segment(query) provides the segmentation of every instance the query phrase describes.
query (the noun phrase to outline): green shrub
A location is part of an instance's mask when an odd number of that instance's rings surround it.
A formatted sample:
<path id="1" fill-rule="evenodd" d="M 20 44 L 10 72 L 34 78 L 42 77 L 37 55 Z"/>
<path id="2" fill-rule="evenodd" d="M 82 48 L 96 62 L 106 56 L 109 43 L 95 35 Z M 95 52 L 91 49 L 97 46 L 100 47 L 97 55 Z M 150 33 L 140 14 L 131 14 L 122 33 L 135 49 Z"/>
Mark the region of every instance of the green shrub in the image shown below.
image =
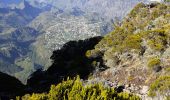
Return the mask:
<path id="1" fill-rule="evenodd" d="M 168 92 L 170 89 L 170 76 L 160 76 L 157 80 L 150 85 L 149 94 L 149 96 L 153 97 L 159 94 L 169 97 L 168 96 L 170 95 L 165 95 L 167 92 L 168 94 Z"/>
<path id="2" fill-rule="evenodd" d="M 150 68 L 154 68 L 155 66 L 159 66 L 161 64 L 161 60 L 160 59 L 156 57 L 153 57 L 149 59 L 148 64 L 149 69 Z"/>
<path id="3" fill-rule="evenodd" d="M 148 44 L 151 48 L 152 49 L 156 51 L 160 51 L 164 50 L 164 46 L 161 42 L 157 43 L 158 42 L 154 40 L 150 40 L 149 39 Z"/>
<path id="4" fill-rule="evenodd" d="M 170 17 L 168 17 L 169 13 L 170 7 L 164 4 L 157 3 L 150 9 L 148 9 L 148 5 L 142 4 L 144 3 L 139 3 L 138 5 L 134 7 L 134 8 L 122 22 L 122 23 L 115 25 L 114 26 L 114 30 L 110 33 L 104 37 L 105 38 L 101 40 L 95 48 L 96 49 L 94 50 L 99 49 L 99 51 L 103 51 L 104 49 L 104 52 L 112 48 L 114 52 L 119 52 L 129 50 L 136 48 L 139 50 L 141 42 L 140 39 L 143 40 L 148 41 L 148 45 L 152 48 L 151 49 L 161 52 L 165 50 L 163 49 L 166 49 L 167 43 L 170 39 L 169 38 L 169 26 L 164 27 L 166 28 L 161 28 L 165 26 L 164 25 L 169 23 Z M 139 37 L 136 44 L 135 45 L 136 40 L 133 40 L 134 35 L 138 35 L 136 34 L 140 33 L 140 37 Z M 159 22 L 156 22 L 160 20 L 161 24 L 161 26 Z M 132 41 L 128 39 L 131 39 L 132 36 Z M 162 21 L 163 19 L 163 22 L 161 22 Z M 126 42 L 123 41 L 125 40 Z M 159 25 L 159 29 L 158 27 Z"/>
<path id="5" fill-rule="evenodd" d="M 148 44 L 150 48 L 156 51 L 162 51 L 166 49 L 166 46 L 168 42 L 169 37 L 167 33 L 166 34 L 165 30 L 161 29 L 158 29 L 154 30 L 145 32 L 143 36 L 144 36 L 144 38 L 148 41 L 147 45 Z"/>
<path id="6" fill-rule="evenodd" d="M 164 0 L 164 2 L 170 2 L 170 0 Z"/>
<path id="7" fill-rule="evenodd" d="M 140 36 L 141 35 L 129 35 L 125 40 L 123 44 L 125 48 L 125 49 L 129 49 L 129 50 L 133 49 L 140 50 L 141 48 L 141 44 L 142 40 Z"/>
<path id="8" fill-rule="evenodd" d="M 92 53 L 91 52 L 93 51 L 89 50 L 88 50 L 85 55 L 87 56 L 85 57 L 91 57 Z"/>
<path id="9" fill-rule="evenodd" d="M 129 16 L 131 17 L 135 17 L 138 13 L 141 8 L 145 7 L 145 4 L 143 3 L 139 3 L 139 4 L 135 6 L 133 10 L 130 12 Z"/>
<path id="10" fill-rule="evenodd" d="M 122 92 L 123 93 L 118 93 L 112 88 L 108 87 L 104 87 L 103 84 L 99 83 L 87 85 L 83 85 L 83 84 L 79 77 L 78 77 L 74 80 L 72 80 L 68 79 L 67 81 L 63 81 L 63 82 L 55 86 L 56 85 L 52 85 L 50 90 L 48 94 L 40 94 L 26 95 L 20 98 L 23 100 L 140 100 L 140 98 L 139 97 L 128 93 Z M 18 96 L 17 98 L 19 98 Z"/>

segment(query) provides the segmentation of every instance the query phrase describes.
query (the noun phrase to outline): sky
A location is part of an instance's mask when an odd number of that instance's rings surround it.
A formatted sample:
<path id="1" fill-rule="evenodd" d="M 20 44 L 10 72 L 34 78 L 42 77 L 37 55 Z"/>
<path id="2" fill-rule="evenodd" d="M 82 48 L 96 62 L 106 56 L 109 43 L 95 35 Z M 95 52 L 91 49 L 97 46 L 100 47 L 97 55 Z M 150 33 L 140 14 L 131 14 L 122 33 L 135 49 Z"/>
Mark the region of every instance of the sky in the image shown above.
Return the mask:
<path id="1" fill-rule="evenodd" d="M 23 0 L 0 0 L 0 2 L 7 3 L 19 3 Z"/>

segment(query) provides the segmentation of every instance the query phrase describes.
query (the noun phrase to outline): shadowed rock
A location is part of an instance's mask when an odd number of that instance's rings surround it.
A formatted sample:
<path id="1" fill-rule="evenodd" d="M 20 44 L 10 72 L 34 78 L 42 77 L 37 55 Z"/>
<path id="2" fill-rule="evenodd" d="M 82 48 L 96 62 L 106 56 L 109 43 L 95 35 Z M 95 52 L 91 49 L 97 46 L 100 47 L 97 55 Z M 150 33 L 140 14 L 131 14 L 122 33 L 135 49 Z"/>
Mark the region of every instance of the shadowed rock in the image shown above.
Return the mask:
<path id="1" fill-rule="evenodd" d="M 24 92 L 23 91 L 25 87 L 20 81 L 13 77 L 6 74 L 0 72 L 0 99 L 9 100 L 6 98 L 15 98 L 15 96 L 20 94 L 24 94 Z"/>

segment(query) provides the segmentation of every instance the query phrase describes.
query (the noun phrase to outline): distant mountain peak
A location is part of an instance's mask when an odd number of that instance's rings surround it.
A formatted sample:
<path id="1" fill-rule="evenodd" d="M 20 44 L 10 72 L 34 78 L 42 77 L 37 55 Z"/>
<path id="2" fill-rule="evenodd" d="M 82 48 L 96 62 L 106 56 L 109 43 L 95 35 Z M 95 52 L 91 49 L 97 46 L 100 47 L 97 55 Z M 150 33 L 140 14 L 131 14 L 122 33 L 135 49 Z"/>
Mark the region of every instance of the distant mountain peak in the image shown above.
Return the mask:
<path id="1" fill-rule="evenodd" d="M 165 0 L 150 0 L 148 1 L 155 2 L 163 2 Z"/>
<path id="2" fill-rule="evenodd" d="M 22 9 L 27 8 L 31 8 L 33 7 L 29 4 L 30 3 L 25 0 L 22 0 L 22 1 L 17 8 Z"/>

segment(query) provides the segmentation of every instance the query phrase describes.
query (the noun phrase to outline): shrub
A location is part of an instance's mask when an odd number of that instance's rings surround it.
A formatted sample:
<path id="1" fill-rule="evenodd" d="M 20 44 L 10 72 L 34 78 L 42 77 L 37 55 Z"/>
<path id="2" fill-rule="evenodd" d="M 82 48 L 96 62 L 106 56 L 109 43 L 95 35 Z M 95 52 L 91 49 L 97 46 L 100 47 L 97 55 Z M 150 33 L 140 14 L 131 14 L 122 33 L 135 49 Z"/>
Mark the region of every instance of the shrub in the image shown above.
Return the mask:
<path id="1" fill-rule="evenodd" d="M 155 66 L 159 66 L 161 62 L 161 60 L 159 58 L 155 57 L 151 58 L 150 58 L 148 62 L 148 67 L 150 68 L 154 68 Z"/>
<path id="2" fill-rule="evenodd" d="M 133 49 L 140 50 L 141 48 L 141 44 L 142 40 L 140 36 L 141 35 L 129 35 L 125 40 L 123 44 L 125 48 L 125 49 L 129 49 L 129 50 Z"/>
<path id="3" fill-rule="evenodd" d="M 52 85 L 49 93 L 47 94 L 40 94 L 26 95 L 20 98 L 23 100 L 139 100 L 141 99 L 137 96 L 127 93 L 124 92 L 118 93 L 112 88 L 108 87 L 104 87 L 102 83 L 98 83 L 87 85 L 83 85 L 83 84 L 79 77 L 75 78 L 77 79 L 71 80 L 68 77 L 67 81 L 63 81 L 63 82 L 55 86 L 56 85 Z M 19 98 L 18 96 L 17 98 Z"/>
<path id="4" fill-rule="evenodd" d="M 155 83 L 154 81 L 150 86 L 149 92 L 149 96 L 153 97 L 159 94 L 163 95 L 168 97 L 170 94 L 166 94 L 169 93 L 170 87 L 170 76 L 160 76 L 156 81 L 155 79 Z"/>
<path id="5" fill-rule="evenodd" d="M 93 51 L 88 50 L 85 55 L 87 56 L 85 57 L 91 57 L 92 54 L 90 53 Z"/>
<path id="6" fill-rule="evenodd" d="M 162 51 L 164 49 L 164 45 L 162 44 L 160 43 L 162 42 L 156 43 L 158 42 L 154 40 L 150 40 L 149 39 L 148 44 L 151 48 L 152 49 L 158 51 Z"/>
<path id="7" fill-rule="evenodd" d="M 144 36 L 144 38 L 148 41 L 147 45 L 148 44 L 150 48 L 156 51 L 163 51 L 166 47 L 168 40 L 169 37 L 167 33 L 162 29 L 158 29 L 154 30 L 145 32 L 143 36 Z"/>
<path id="8" fill-rule="evenodd" d="M 145 7 L 145 4 L 143 3 L 139 3 L 139 4 L 135 6 L 133 10 L 130 12 L 129 16 L 134 17 L 136 16 L 141 8 Z"/>
<path id="9" fill-rule="evenodd" d="M 164 2 L 170 2 L 170 0 L 164 0 Z"/>

